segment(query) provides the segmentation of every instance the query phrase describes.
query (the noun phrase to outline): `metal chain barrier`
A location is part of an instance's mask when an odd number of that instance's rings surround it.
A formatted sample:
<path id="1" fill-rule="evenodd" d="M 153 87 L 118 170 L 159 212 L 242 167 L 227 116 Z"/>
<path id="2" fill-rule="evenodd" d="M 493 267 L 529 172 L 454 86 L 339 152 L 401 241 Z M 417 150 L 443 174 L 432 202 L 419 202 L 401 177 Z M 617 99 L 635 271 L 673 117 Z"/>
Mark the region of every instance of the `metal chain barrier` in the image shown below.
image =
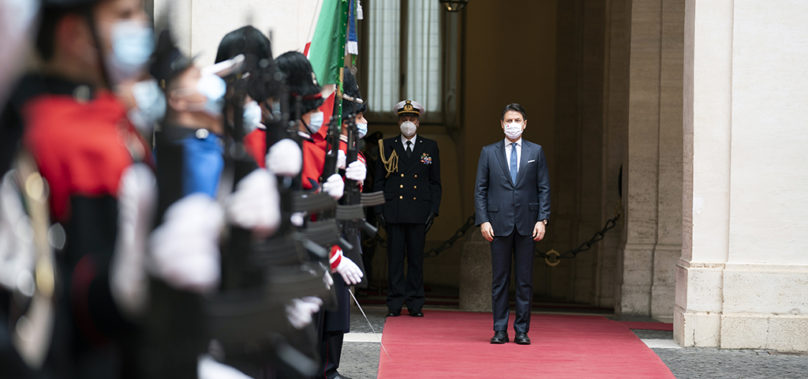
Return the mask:
<path id="1" fill-rule="evenodd" d="M 424 252 L 424 258 L 434 258 L 444 251 L 452 247 L 459 239 L 463 237 L 474 224 L 475 216 L 473 214 L 467 218 L 464 224 L 459 227 L 451 237 L 443 242 L 438 246 Z M 376 234 L 373 238 L 378 245 L 384 248 L 387 248 L 387 241 L 378 234 Z"/>
<path id="2" fill-rule="evenodd" d="M 615 216 L 607 220 L 603 228 L 599 231 L 595 232 L 591 238 L 576 247 L 565 252 L 561 253 L 553 249 L 545 252 L 538 250 L 535 253 L 536 257 L 543 258 L 546 264 L 551 267 L 556 267 L 561 263 L 561 259 L 574 259 L 580 253 L 590 250 L 592 246 L 604 239 L 606 233 L 616 227 L 617 221 L 621 216 L 620 206 L 618 206 L 618 210 Z M 475 216 L 473 214 L 466 219 L 464 224 L 459 227 L 451 237 L 435 247 L 430 249 L 424 253 L 424 258 L 432 258 L 436 257 L 441 253 L 452 247 L 457 241 L 463 237 L 474 224 Z M 386 247 L 386 240 L 377 234 L 374 238 L 380 246 Z"/>
<path id="3" fill-rule="evenodd" d="M 424 255 L 425 258 L 432 258 L 437 256 L 444 251 L 448 249 L 459 239 L 463 237 L 472 226 L 474 226 L 475 217 L 473 213 L 460 228 L 458 228 L 452 236 L 438 246 L 431 249 L 425 252 Z"/>
<path id="4" fill-rule="evenodd" d="M 595 233 L 590 239 L 582 243 L 576 247 L 563 253 L 560 253 L 553 249 L 546 252 L 536 251 L 535 255 L 540 258 L 543 258 L 546 264 L 551 267 L 556 267 L 561 263 L 561 259 L 573 259 L 580 253 L 591 249 L 592 246 L 603 239 L 606 233 L 617 225 L 617 221 L 621 216 L 620 210 L 618 210 L 617 214 L 611 218 L 607 220 L 603 228 Z"/>

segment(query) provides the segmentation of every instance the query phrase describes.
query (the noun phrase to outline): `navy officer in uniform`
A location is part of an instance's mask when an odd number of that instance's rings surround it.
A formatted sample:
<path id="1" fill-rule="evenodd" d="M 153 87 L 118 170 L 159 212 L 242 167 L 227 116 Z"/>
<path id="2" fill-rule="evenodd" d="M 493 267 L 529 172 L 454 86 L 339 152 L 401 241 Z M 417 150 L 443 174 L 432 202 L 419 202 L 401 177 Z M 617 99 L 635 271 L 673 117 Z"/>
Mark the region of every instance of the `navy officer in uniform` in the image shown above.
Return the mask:
<path id="1" fill-rule="evenodd" d="M 418 135 L 417 131 L 424 108 L 414 100 L 404 100 L 397 104 L 393 110 L 398 113 L 401 135 L 379 141 L 380 156 L 375 165 L 374 182 L 374 191 L 384 191 L 386 203 L 376 208 L 376 212 L 388 235 L 388 289 L 387 304 L 389 312 L 387 316 L 399 316 L 402 306 L 406 305 L 411 316 L 423 317 L 422 308 L 424 304 L 423 271 L 423 256 L 426 233 L 439 213 L 441 194 L 439 150 L 436 142 Z M 407 263 L 406 278 L 404 267 L 405 255 Z"/>

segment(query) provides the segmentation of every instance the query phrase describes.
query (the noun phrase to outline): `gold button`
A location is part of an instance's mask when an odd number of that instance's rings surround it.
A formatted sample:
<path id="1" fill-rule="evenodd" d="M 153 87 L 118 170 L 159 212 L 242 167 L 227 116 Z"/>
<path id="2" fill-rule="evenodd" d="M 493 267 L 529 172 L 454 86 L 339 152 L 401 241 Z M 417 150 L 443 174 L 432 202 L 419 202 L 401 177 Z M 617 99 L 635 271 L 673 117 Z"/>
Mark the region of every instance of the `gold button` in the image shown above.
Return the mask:
<path id="1" fill-rule="evenodd" d="M 402 178 L 406 175 L 402 173 L 401 176 Z"/>
<path id="2" fill-rule="evenodd" d="M 416 200 L 416 197 L 413 197 L 413 200 Z"/>
<path id="3" fill-rule="evenodd" d="M 417 189 L 417 186 L 413 186 L 413 189 Z"/>
<path id="4" fill-rule="evenodd" d="M 401 199 L 403 199 L 403 195 L 398 197 Z"/>
<path id="5" fill-rule="evenodd" d="M 404 188 L 403 183 L 402 185 L 401 183 L 400 188 Z"/>
<path id="6" fill-rule="evenodd" d="M 416 174 L 414 174 L 414 178 L 418 178 L 418 175 Z"/>

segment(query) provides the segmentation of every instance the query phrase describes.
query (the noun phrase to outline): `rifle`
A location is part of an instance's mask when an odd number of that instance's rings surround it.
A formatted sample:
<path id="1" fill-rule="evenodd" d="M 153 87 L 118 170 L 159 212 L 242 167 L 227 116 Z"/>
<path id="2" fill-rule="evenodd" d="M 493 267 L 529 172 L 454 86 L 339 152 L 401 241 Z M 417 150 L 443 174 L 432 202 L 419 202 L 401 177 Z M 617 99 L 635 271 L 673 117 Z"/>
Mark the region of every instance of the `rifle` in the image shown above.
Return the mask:
<path id="1" fill-rule="evenodd" d="M 347 240 L 353 245 L 349 248 L 344 250 L 344 254 L 356 264 L 357 264 L 364 273 L 365 270 L 362 258 L 360 228 L 375 236 L 377 232 L 376 228 L 366 222 L 364 218 L 365 217 L 361 202 L 362 198 L 359 181 L 351 180 L 346 178 L 344 194 L 337 209 L 336 217 L 342 227 L 342 233 Z M 346 117 L 347 140 L 346 143 L 346 166 L 358 160 L 357 134 L 358 134 L 355 122 L 355 115 L 349 113 Z M 358 286 L 363 288 L 367 286 L 367 281 L 366 276 L 363 276 L 362 281 Z"/>

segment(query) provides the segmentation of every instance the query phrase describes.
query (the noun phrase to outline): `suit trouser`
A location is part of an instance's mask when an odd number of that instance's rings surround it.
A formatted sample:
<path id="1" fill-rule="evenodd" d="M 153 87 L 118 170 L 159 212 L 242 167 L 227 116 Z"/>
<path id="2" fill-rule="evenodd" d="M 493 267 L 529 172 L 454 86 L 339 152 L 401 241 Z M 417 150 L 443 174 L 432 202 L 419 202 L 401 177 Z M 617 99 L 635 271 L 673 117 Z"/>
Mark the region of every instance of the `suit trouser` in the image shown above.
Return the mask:
<path id="1" fill-rule="evenodd" d="M 532 281 L 534 242 L 531 236 L 521 236 L 515 229 L 509 236 L 496 236 L 491 243 L 492 259 L 492 298 L 494 327 L 494 331 L 506 331 L 509 317 L 508 302 L 508 290 L 510 281 L 511 263 L 512 257 L 514 261 L 514 270 L 516 286 L 516 316 L 513 329 L 518 333 L 525 333 L 529 332 L 530 313 L 532 294 Z"/>
<path id="2" fill-rule="evenodd" d="M 387 224 L 388 242 L 388 288 L 387 307 L 392 311 L 398 311 L 406 303 L 409 312 L 419 312 L 424 304 L 423 271 L 423 255 L 425 235 L 425 224 L 417 223 L 408 224 Z M 404 263 L 405 253 L 407 262 L 406 279 L 404 273 Z"/>

